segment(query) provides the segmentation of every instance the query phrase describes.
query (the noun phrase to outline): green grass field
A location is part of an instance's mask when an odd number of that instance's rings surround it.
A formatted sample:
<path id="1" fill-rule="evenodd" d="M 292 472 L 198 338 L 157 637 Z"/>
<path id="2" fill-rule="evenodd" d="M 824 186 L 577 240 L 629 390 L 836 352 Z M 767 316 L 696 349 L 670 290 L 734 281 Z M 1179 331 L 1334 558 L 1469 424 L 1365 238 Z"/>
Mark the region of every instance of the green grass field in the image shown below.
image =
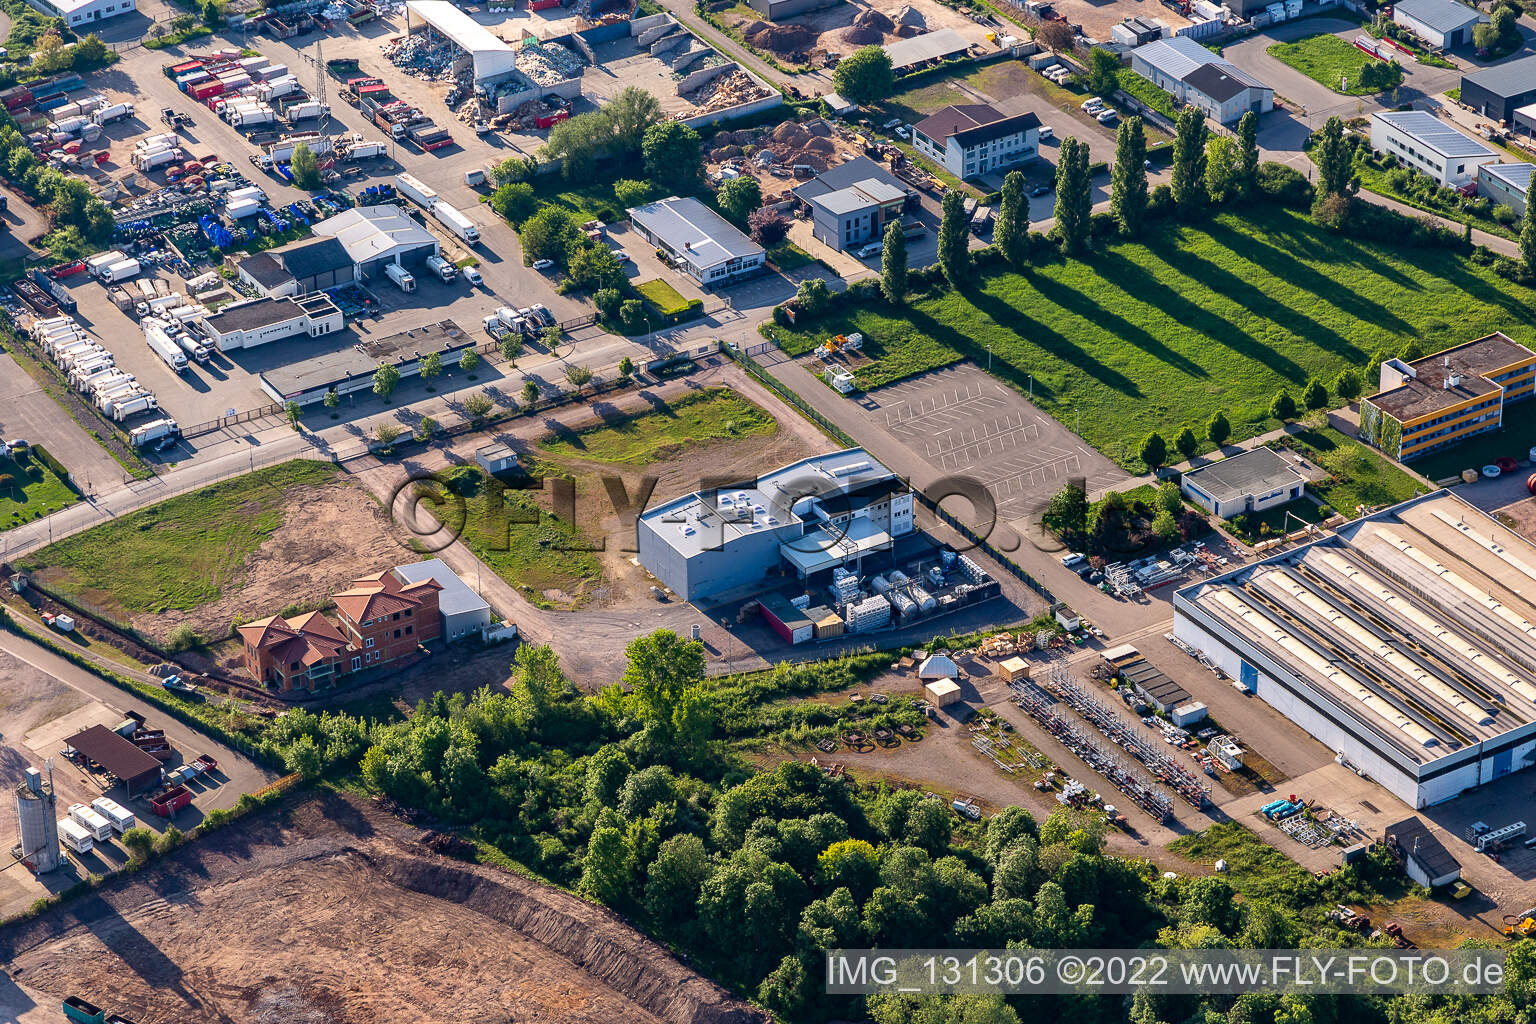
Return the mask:
<path id="1" fill-rule="evenodd" d="M 113 611 L 130 614 L 193 609 L 220 597 L 264 539 L 283 524 L 290 509 L 290 495 L 297 486 L 322 486 L 336 479 L 335 465 L 299 459 L 207 487 L 110 521 L 45 548 L 21 560 L 20 567 L 29 571 L 49 570 L 43 575 L 58 590 Z"/>
<path id="2" fill-rule="evenodd" d="M 1311 375 L 1329 379 L 1346 366 L 1363 367 L 1377 348 L 1396 348 L 1412 338 L 1450 345 L 1501 329 L 1527 345 L 1536 340 L 1536 295 L 1451 253 L 1433 249 L 1402 249 L 1356 241 L 1315 225 L 1305 214 L 1255 205 L 1238 214 L 1222 214 L 1198 226 L 1152 224 L 1147 242 L 1117 244 L 1083 261 L 1056 260 L 1021 273 L 1002 273 L 983 279 L 977 288 L 911 303 L 903 312 L 880 303 L 841 311 L 795 329 L 767 328 L 789 354 L 805 353 L 830 334 L 862 332 L 871 362 L 856 371 L 857 384 L 866 391 L 969 357 L 985 367 L 991 349 L 993 374 L 1025 393 L 1032 374 L 1035 403 L 1070 425 L 1080 410 L 1083 437 L 1125 467 L 1139 470 L 1138 441 L 1153 429 L 1171 439 L 1185 424 L 1200 429 L 1213 410 L 1224 410 L 1238 440 L 1277 426 L 1266 410 L 1282 385 L 1296 391 Z"/>
<path id="3" fill-rule="evenodd" d="M 1278 883 L 1296 884 L 1310 877 L 1306 869 L 1266 843 L 1246 827 L 1234 820 L 1215 824 L 1203 831 L 1181 837 L 1169 845 L 1169 849 L 1196 862 L 1212 864 L 1218 859 L 1227 861 L 1227 871 L 1223 876 L 1236 891 L 1250 898 L 1272 896 L 1271 888 Z"/>
<path id="4" fill-rule="evenodd" d="M 1368 95 L 1378 91 L 1359 87 L 1357 82 L 1362 66 L 1372 58 L 1348 42 L 1332 34 L 1322 34 L 1287 43 L 1277 43 L 1267 48 L 1269 54 L 1330 89 L 1346 95 Z M 1347 89 L 1341 88 L 1341 82 L 1347 77 L 1349 85 Z"/>
<path id="5" fill-rule="evenodd" d="M 687 310 L 687 299 L 667 282 L 659 278 L 636 284 L 635 289 L 664 315 L 675 315 Z"/>
<path id="6" fill-rule="evenodd" d="M 1359 506 L 1374 507 L 1387 506 L 1407 500 L 1425 489 L 1419 482 L 1374 450 L 1330 427 L 1300 431 L 1286 439 L 1285 444 L 1301 453 L 1333 475 L 1333 481 L 1311 487 L 1320 499 L 1348 518 L 1355 518 Z"/>
<path id="7" fill-rule="evenodd" d="M 778 425 L 765 410 L 725 389 L 716 388 L 686 395 L 665 407 L 619 420 L 552 437 L 540 446 L 551 455 L 641 466 L 667 458 L 685 445 L 716 440 L 732 440 L 775 433 Z"/>
<path id="8" fill-rule="evenodd" d="M 67 483 L 34 455 L 23 456 L 20 462 L 7 455 L 0 455 L 0 501 L 0 531 L 12 528 L 78 502 L 79 496 Z"/>

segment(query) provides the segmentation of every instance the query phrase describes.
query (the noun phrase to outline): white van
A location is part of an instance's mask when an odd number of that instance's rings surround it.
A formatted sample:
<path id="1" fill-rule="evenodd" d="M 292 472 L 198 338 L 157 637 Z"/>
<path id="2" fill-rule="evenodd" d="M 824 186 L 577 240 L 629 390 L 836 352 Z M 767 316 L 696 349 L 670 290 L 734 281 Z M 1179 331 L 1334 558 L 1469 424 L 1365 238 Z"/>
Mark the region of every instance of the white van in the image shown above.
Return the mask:
<path id="1" fill-rule="evenodd" d="M 1070 569 L 1075 568 L 1087 562 L 1086 556 L 1080 553 L 1073 552 L 1061 557 L 1061 562 L 1063 566 Z"/>

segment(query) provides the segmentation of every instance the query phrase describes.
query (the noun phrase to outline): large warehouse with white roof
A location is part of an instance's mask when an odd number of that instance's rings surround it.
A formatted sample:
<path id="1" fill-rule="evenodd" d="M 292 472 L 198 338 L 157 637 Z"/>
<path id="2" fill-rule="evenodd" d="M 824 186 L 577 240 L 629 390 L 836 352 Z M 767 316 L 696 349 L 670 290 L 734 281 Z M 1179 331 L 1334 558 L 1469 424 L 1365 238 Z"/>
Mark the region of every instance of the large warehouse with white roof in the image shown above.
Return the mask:
<path id="1" fill-rule="evenodd" d="M 1415 809 L 1436 804 L 1536 762 L 1536 546 L 1447 491 L 1426 495 L 1348 524 L 1331 536 L 1183 589 L 1175 595 L 1175 636 Z"/>
<path id="2" fill-rule="evenodd" d="M 515 70 L 516 50 L 449 0 L 407 0 L 407 32 L 417 31 L 428 28 L 472 58 L 474 67 L 474 79 L 478 83 L 497 78 Z"/>

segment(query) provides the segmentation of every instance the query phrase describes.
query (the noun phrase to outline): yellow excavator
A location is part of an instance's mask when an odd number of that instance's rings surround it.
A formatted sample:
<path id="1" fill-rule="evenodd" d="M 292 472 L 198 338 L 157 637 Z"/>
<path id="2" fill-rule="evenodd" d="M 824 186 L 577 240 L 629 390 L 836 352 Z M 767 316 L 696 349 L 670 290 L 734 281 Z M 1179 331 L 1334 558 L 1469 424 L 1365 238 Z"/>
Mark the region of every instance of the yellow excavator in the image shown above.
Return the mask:
<path id="1" fill-rule="evenodd" d="M 1504 924 L 1503 933 L 1508 938 L 1512 939 L 1536 937 L 1536 906 L 1519 914 L 1503 916 Z"/>

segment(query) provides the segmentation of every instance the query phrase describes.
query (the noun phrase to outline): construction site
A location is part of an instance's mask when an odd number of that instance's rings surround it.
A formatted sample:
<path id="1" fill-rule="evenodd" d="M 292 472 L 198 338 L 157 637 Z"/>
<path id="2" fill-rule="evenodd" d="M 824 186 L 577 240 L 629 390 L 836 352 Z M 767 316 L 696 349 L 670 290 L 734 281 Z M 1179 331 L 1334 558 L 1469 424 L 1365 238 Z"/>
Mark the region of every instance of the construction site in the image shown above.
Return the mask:
<path id="1" fill-rule="evenodd" d="M 983 11 L 951 8 L 930 0 L 882 7 L 842 1 L 816 10 L 801 10 L 790 18 L 776 19 L 735 0 L 718 0 L 707 7 L 722 24 L 754 49 L 781 62 L 805 68 L 831 67 L 864 45 L 882 45 L 947 29 L 958 32 L 967 42 L 985 49 L 995 49 L 995 37 L 1007 31 L 1008 25 Z"/>
<path id="2" fill-rule="evenodd" d="M 325 795 L 257 813 L 175 852 L 148 869 L 100 886 L 90 898 L 0 930 L 0 956 L 11 981 L 0 980 L 0 1019 L 58 1021 L 61 1003 L 71 997 L 144 1022 L 220 1020 L 236 1024 L 367 1019 L 409 1024 L 461 1019 L 648 1024 L 766 1024 L 768 1017 L 692 971 L 608 910 L 518 875 L 458 859 L 473 849 L 460 839 L 412 828 L 361 798 Z"/>

